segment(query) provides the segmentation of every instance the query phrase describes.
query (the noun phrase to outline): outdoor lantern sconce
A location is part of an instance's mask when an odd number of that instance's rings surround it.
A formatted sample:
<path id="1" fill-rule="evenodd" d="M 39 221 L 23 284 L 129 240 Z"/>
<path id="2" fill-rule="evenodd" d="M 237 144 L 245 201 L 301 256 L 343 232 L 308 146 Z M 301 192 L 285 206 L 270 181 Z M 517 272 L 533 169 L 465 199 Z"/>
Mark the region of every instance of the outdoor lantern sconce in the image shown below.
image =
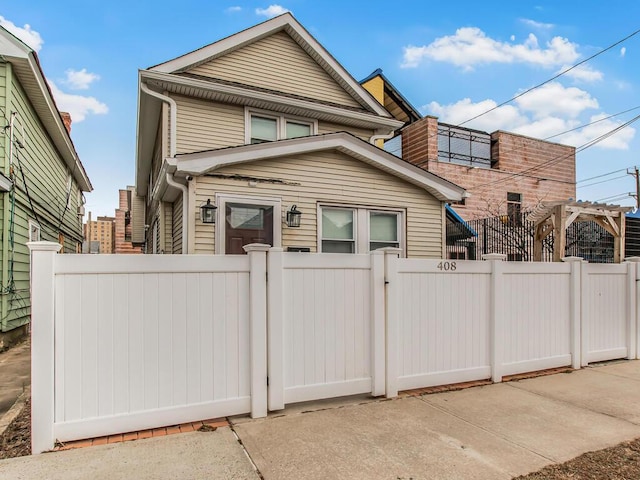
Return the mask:
<path id="1" fill-rule="evenodd" d="M 208 201 L 200 207 L 201 211 L 201 219 L 203 223 L 208 224 L 215 224 L 215 218 L 216 214 L 217 206 L 211 204 L 210 198 L 206 200 Z"/>
<path id="2" fill-rule="evenodd" d="M 297 209 L 297 205 L 292 205 L 290 210 L 287 213 L 286 218 L 286 222 L 288 227 L 300 227 L 302 212 Z"/>

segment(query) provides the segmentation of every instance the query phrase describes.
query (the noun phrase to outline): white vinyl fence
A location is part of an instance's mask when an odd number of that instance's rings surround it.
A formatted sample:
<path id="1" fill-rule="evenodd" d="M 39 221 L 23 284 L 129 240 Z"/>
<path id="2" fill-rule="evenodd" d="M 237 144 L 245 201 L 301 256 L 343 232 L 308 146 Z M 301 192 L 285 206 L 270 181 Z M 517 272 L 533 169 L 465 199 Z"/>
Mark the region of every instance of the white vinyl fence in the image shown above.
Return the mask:
<path id="1" fill-rule="evenodd" d="M 638 313 L 636 308 L 638 264 L 592 265 L 571 257 L 564 263 L 504 262 L 502 255 L 489 255 L 486 262 L 398 258 L 398 248 L 359 255 L 289 253 L 263 245 L 247 245 L 247 256 L 147 255 L 56 255 L 60 245 L 47 242 L 31 242 L 32 260 L 32 446 L 35 454 L 52 448 L 55 440 L 65 441 L 178 424 L 208 418 L 248 413 L 257 418 L 290 403 L 362 393 L 392 397 L 402 390 L 491 378 L 498 383 L 506 375 L 570 365 L 576 368 L 591 362 L 617 358 L 637 358 Z"/>

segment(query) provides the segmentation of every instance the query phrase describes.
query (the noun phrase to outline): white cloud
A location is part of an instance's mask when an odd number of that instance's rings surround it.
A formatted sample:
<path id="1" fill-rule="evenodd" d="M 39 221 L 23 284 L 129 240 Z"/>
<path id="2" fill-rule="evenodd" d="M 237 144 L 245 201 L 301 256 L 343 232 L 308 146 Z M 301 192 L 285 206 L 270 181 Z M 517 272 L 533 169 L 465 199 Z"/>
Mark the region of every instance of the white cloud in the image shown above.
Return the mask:
<path id="1" fill-rule="evenodd" d="M 48 81 L 50 87 L 59 110 L 69 112 L 74 123 L 82 122 L 88 115 L 93 114 L 97 115 L 102 114 L 107 114 L 109 110 L 107 105 L 99 101 L 93 97 L 66 93 L 60 90 L 53 81 Z"/>
<path id="2" fill-rule="evenodd" d="M 543 23 L 539 22 L 529 19 L 523 19 L 525 18 L 519 20 L 526 25 L 536 29 L 543 30 L 548 30 L 552 29 L 556 25 L 549 23 Z"/>
<path id="3" fill-rule="evenodd" d="M 574 62 L 579 56 L 577 49 L 577 45 L 562 37 L 555 37 L 546 43 L 545 49 L 540 47 L 536 36 L 531 33 L 523 43 L 515 43 L 501 42 L 486 36 L 484 32 L 475 27 L 459 28 L 454 35 L 442 37 L 435 40 L 427 46 L 409 46 L 404 48 L 404 56 L 402 67 L 416 67 L 425 59 L 451 63 L 469 70 L 476 65 L 495 63 L 526 63 L 548 67 Z"/>
<path id="4" fill-rule="evenodd" d="M 574 87 L 565 87 L 556 82 L 552 82 L 521 97 L 511 104 L 495 108 L 498 103 L 489 98 L 475 103 L 468 98 L 448 105 L 443 105 L 433 102 L 421 108 L 422 113 L 436 115 L 442 123 L 460 124 L 491 109 L 496 109 L 463 125 L 468 127 L 490 132 L 504 130 L 537 138 L 546 138 L 577 127 L 581 124 L 587 124 L 604 118 L 609 115 L 602 112 L 588 116 L 583 115 L 589 110 L 598 108 L 598 101 L 587 92 Z M 552 139 L 552 141 L 577 146 L 583 145 L 614 129 L 623 123 L 614 119 L 608 119 Z M 600 148 L 613 149 L 627 149 L 635 134 L 635 129 L 627 127 L 595 145 Z"/>
<path id="5" fill-rule="evenodd" d="M 579 81 L 588 82 L 593 82 L 602 80 L 604 76 L 602 72 L 594 69 L 588 64 L 583 64 L 575 68 L 574 68 L 563 75 Z M 558 73 L 570 68 L 570 65 L 564 65 L 559 69 Z"/>
<path id="6" fill-rule="evenodd" d="M 236 13 L 242 11 L 242 7 L 238 6 L 232 6 L 225 9 L 226 14 L 227 13 Z"/>
<path id="7" fill-rule="evenodd" d="M 91 83 L 100 79 L 99 75 L 92 73 L 88 72 L 84 68 L 78 71 L 71 69 L 66 70 L 66 78 L 64 81 L 64 83 L 74 90 L 84 90 L 88 89 Z"/>
<path id="8" fill-rule="evenodd" d="M 516 37 L 514 36 L 516 35 L 511 35 L 510 38 L 511 41 L 514 42 Z"/>
<path id="9" fill-rule="evenodd" d="M 620 56 L 623 57 L 625 56 L 626 52 L 626 47 L 621 47 L 620 52 Z"/>
<path id="10" fill-rule="evenodd" d="M 465 98 L 453 104 L 447 105 L 441 105 L 436 102 L 432 102 L 419 109 L 424 113 L 439 117 L 439 121 L 456 125 L 485 112 L 496 107 L 497 103 L 489 99 L 481 101 L 473 104 L 469 98 Z M 477 129 L 487 131 L 493 131 L 503 129 L 512 129 L 516 126 L 522 125 L 527 122 L 527 118 L 521 114 L 515 106 L 509 105 L 498 107 L 498 108 L 464 125 Z"/>
<path id="11" fill-rule="evenodd" d="M 559 116 L 569 118 L 575 118 L 587 109 L 598 108 L 598 101 L 587 92 L 576 87 L 565 87 L 561 84 L 557 82 L 551 82 L 541 87 L 536 89 L 517 99 L 516 103 L 521 110 L 531 113 L 535 119 L 540 119 L 552 116 Z"/>
<path id="12" fill-rule="evenodd" d="M 285 13 L 291 11 L 280 5 L 274 4 L 264 9 L 260 8 L 256 8 L 255 13 L 261 16 L 265 16 L 269 18 L 277 16 Z"/>
<path id="13" fill-rule="evenodd" d="M 0 25 L 17 37 L 35 51 L 37 52 L 41 49 L 44 42 L 41 36 L 37 31 L 33 30 L 29 24 L 25 24 L 24 27 L 19 27 L 12 22 L 1 16 L 0 17 Z"/>

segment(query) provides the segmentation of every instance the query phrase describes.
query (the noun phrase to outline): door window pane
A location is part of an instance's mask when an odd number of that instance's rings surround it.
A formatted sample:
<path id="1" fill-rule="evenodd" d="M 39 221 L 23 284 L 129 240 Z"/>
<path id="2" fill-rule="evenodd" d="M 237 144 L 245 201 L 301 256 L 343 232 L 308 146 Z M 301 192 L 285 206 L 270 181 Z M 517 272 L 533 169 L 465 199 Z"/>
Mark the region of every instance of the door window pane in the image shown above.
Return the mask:
<path id="1" fill-rule="evenodd" d="M 277 140 L 277 120 L 275 119 L 255 116 L 251 116 L 251 144 L 260 143 Z"/>
<path id="2" fill-rule="evenodd" d="M 270 209 L 273 207 L 265 207 L 237 204 L 227 204 L 227 220 L 229 225 L 235 229 L 246 229 L 259 230 L 264 228 L 264 213 L 265 209 Z"/>
<path id="3" fill-rule="evenodd" d="M 286 138 L 289 139 L 301 137 L 310 136 L 311 134 L 311 126 L 308 124 L 304 124 L 292 122 L 286 122 Z"/>

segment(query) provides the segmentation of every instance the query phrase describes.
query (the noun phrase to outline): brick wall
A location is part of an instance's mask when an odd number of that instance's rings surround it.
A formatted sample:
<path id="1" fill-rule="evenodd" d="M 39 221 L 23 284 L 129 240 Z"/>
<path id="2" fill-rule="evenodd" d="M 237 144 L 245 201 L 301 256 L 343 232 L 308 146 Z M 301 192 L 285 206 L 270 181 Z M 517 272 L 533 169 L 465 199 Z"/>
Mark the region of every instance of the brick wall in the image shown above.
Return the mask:
<path id="1" fill-rule="evenodd" d="M 127 226 L 126 217 L 130 210 L 129 201 L 129 190 L 125 189 L 121 189 L 119 192 L 119 207 L 115 212 L 115 254 L 139 254 L 143 253 L 141 247 L 134 247 L 131 241 L 127 241 L 126 239 L 131 237 L 131 222 Z"/>
<path id="2" fill-rule="evenodd" d="M 465 219 L 470 219 L 507 214 L 507 192 L 522 194 L 522 210 L 530 209 L 542 201 L 575 199 L 575 148 L 498 130 L 491 134 L 492 143 L 491 152 L 493 168 L 477 168 L 438 161 L 437 136 L 438 118 L 428 116 L 402 129 L 402 144 L 403 158 L 466 189 L 471 196 L 465 200 L 465 205 L 454 205 L 455 210 Z"/>

